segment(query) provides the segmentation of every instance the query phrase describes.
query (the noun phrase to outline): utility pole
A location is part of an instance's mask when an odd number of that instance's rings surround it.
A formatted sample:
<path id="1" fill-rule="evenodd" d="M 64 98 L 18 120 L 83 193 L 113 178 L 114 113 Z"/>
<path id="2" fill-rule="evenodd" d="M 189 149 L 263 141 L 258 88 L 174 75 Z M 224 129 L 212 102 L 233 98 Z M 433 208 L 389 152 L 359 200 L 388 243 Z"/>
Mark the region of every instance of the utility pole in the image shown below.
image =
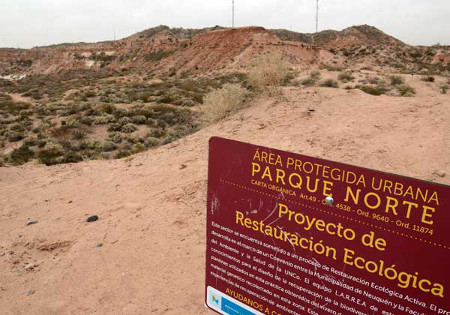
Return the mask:
<path id="1" fill-rule="evenodd" d="M 319 0 L 316 0 L 316 33 L 318 32 L 318 28 L 319 14 Z"/>
<path id="2" fill-rule="evenodd" d="M 235 9 L 234 0 L 232 0 L 232 26 L 234 29 L 235 25 Z"/>

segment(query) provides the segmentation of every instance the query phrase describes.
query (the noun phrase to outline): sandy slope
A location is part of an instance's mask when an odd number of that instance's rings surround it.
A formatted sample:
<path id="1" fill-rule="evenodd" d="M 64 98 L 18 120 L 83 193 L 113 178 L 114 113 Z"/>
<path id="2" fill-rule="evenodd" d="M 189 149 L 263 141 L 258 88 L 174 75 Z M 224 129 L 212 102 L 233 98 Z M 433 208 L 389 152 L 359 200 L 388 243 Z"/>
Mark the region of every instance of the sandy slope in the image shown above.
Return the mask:
<path id="1" fill-rule="evenodd" d="M 206 201 L 207 147 L 209 137 L 216 135 L 401 174 L 450 184 L 450 96 L 440 94 L 415 78 L 408 82 L 417 88 L 418 94 L 414 99 L 384 96 L 375 97 L 356 90 L 317 88 L 284 88 L 282 95 L 256 100 L 252 106 L 219 123 L 172 144 L 124 160 L 98 161 L 51 167 L 28 165 L 17 168 L 0 168 L 0 256 L 0 314 L 210 314 L 204 307 L 205 205 Z M 86 216 L 96 214 L 101 218 L 97 222 L 85 223 Z M 37 263 L 38 267 L 30 271 L 23 269 L 27 263 Z M 26 226 L 27 217 L 39 220 L 36 225 Z M 35 294 L 27 295 L 28 290 L 34 290 Z"/>

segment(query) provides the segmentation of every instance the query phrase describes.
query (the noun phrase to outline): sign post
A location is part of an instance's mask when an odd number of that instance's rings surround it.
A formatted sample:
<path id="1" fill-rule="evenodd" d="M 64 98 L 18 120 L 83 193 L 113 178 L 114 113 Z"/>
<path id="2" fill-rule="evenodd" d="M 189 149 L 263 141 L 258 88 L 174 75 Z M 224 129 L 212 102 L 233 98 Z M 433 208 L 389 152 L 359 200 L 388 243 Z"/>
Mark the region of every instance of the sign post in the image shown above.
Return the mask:
<path id="1" fill-rule="evenodd" d="M 217 313 L 238 315 L 335 314 L 446 314 L 450 315 L 450 187 L 387 173 L 220 138 L 211 138 L 210 143 L 208 181 L 206 275 L 206 305 Z"/>

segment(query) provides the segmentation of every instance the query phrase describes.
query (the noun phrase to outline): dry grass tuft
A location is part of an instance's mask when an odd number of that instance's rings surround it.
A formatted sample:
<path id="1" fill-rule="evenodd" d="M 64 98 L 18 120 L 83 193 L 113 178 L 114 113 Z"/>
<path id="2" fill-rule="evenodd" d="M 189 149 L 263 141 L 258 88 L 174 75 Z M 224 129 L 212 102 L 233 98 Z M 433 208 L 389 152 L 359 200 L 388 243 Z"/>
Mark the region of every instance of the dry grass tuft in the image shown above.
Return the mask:
<path id="1" fill-rule="evenodd" d="M 244 88 L 239 85 L 235 84 L 224 84 L 222 88 L 214 90 L 208 93 L 204 98 L 203 112 L 203 116 L 205 123 L 210 123 L 215 122 L 222 119 L 231 113 L 235 111 L 244 107 L 245 101 L 248 96 L 248 91 Z"/>
<path id="2" fill-rule="evenodd" d="M 248 81 L 252 87 L 260 90 L 271 86 L 275 86 L 280 85 L 285 81 L 288 76 L 290 71 L 291 65 L 286 59 L 284 59 L 281 53 L 276 52 L 266 55 L 261 56 L 255 59 L 250 63 L 249 68 L 248 77 Z"/>

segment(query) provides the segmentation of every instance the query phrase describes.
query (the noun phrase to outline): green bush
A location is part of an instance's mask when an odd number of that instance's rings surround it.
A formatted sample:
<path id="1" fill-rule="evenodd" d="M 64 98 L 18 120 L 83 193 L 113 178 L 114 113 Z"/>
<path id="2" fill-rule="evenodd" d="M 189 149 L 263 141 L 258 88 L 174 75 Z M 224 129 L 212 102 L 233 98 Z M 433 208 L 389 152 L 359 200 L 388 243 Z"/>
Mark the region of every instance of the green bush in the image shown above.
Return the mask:
<path id="1" fill-rule="evenodd" d="M 135 124 L 142 125 L 142 124 L 146 124 L 147 120 L 147 118 L 143 115 L 138 115 L 131 117 L 131 121 Z"/>
<path id="2" fill-rule="evenodd" d="M 21 165 L 26 163 L 30 160 L 34 158 L 35 154 L 34 151 L 30 150 L 28 146 L 24 145 L 22 145 L 22 146 L 18 148 L 13 150 L 10 155 L 10 158 L 11 164 L 16 165 Z"/>
<path id="3" fill-rule="evenodd" d="M 435 80 L 436 79 L 432 76 L 425 76 L 421 78 L 422 81 L 427 82 L 434 82 Z"/>
<path id="4" fill-rule="evenodd" d="M 122 149 L 118 151 L 114 156 L 114 158 L 118 159 L 130 156 L 131 154 L 130 150 Z"/>
<path id="5" fill-rule="evenodd" d="M 144 145 L 148 148 L 158 146 L 160 142 L 158 138 L 156 138 L 149 136 L 151 137 L 147 137 L 144 141 Z"/>
<path id="6" fill-rule="evenodd" d="M 164 129 L 154 129 L 150 132 L 150 136 L 154 138 L 160 138 L 164 137 L 167 133 L 168 132 Z"/>
<path id="7" fill-rule="evenodd" d="M 403 84 L 404 82 L 403 78 L 400 76 L 390 76 L 390 82 L 392 86 L 395 86 Z"/>
<path id="8" fill-rule="evenodd" d="M 49 142 L 44 147 L 44 148 L 38 151 L 37 156 L 38 160 L 42 163 L 48 166 L 51 165 L 57 164 L 61 162 L 60 158 L 64 153 L 64 149 L 60 144 Z"/>
<path id="9" fill-rule="evenodd" d="M 112 141 L 106 140 L 102 142 L 100 146 L 100 150 L 103 152 L 109 152 L 114 151 L 117 147 L 115 143 Z"/>
<path id="10" fill-rule="evenodd" d="M 122 128 L 122 125 L 118 123 L 114 123 L 109 125 L 107 130 L 109 131 L 107 132 L 120 132 Z"/>
<path id="11" fill-rule="evenodd" d="M 302 85 L 305 86 L 311 86 L 315 85 L 316 81 L 316 80 L 310 77 L 303 79 L 301 82 Z"/>
<path id="12" fill-rule="evenodd" d="M 86 132 L 82 130 L 74 130 L 72 133 L 72 138 L 70 139 L 75 140 L 82 140 L 86 138 Z"/>
<path id="13" fill-rule="evenodd" d="M 61 161 L 61 163 L 77 163 L 83 161 L 83 159 L 81 155 L 75 152 L 67 152 L 69 153 L 65 154 Z"/>
<path id="14" fill-rule="evenodd" d="M 312 73 L 311 71 L 310 77 L 315 80 L 316 80 L 316 81 L 320 79 L 321 75 L 322 74 L 318 71 L 313 71 Z"/>
<path id="15" fill-rule="evenodd" d="M 143 152 L 147 149 L 146 148 L 143 144 L 139 143 L 138 143 L 134 145 L 131 151 L 131 154 L 136 154 L 142 152 Z"/>
<path id="16" fill-rule="evenodd" d="M 29 146 L 34 146 L 38 145 L 39 140 L 35 137 L 31 137 L 24 139 L 23 145 L 24 144 L 26 146 L 31 147 Z"/>
<path id="17" fill-rule="evenodd" d="M 10 131 L 8 135 L 8 141 L 11 142 L 16 142 L 22 140 L 24 137 L 23 133 L 12 131 Z"/>
<path id="18" fill-rule="evenodd" d="M 119 132 L 111 132 L 113 133 L 109 133 L 108 138 L 113 142 L 117 144 L 121 143 L 122 141 L 122 134 Z"/>
<path id="19" fill-rule="evenodd" d="M 127 124 L 123 126 L 122 125 L 121 131 L 125 133 L 132 133 L 137 130 L 137 129 L 136 125 L 132 124 L 133 123 L 129 123 Z"/>
<path id="20" fill-rule="evenodd" d="M 98 117 L 95 117 L 93 120 L 94 125 L 105 125 L 109 123 L 109 121 L 108 117 L 102 116 Z"/>
<path id="21" fill-rule="evenodd" d="M 362 85 L 364 86 L 360 86 L 359 89 L 368 94 L 369 94 L 377 96 L 384 94 L 386 91 L 385 89 L 378 86 L 374 86 Z"/>

